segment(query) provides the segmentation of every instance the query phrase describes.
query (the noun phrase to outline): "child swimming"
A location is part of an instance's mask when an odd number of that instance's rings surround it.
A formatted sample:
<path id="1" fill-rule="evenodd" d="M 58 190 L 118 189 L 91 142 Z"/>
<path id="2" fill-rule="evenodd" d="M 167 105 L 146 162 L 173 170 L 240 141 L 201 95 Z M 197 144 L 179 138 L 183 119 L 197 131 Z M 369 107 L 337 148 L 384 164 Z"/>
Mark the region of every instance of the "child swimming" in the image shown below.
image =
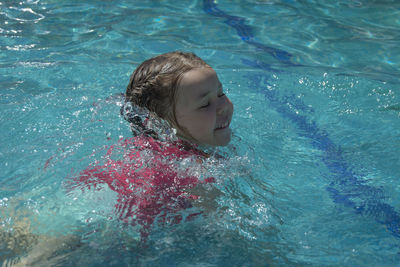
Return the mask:
<path id="1" fill-rule="evenodd" d="M 211 147 L 226 146 L 231 140 L 230 124 L 233 112 L 233 104 L 225 94 L 215 71 L 199 57 L 192 53 L 178 52 L 170 52 L 146 60 L 133 72 L 125 94 L 125 103 L 120 110 L 125 119 L 129 121 L 134 137 L 119 141 L 119 143 L 108 148 L 105 162 L 101 164 L 97 162 L 81 172 L 69 182 L 68 191 L 77 188 L 85 191 L 105 185 L 118 194 L 115 209 L 119 219 L 132 225 L 140 225 L 140 237 L 143 242 L 147 239 L 151 226 L 155 221 L 175 224 L 185 220 L 191 220 L 203 212 L 195 208 L 183 217 L 180 211 L 192 208 L 195 201 L 201 198 L 201 187 L 215 182 L 214 177 L 205 177 L 201 164 L 210 155 L 201 150 L 201 146 Z M 65 244 L 80 244 L 76 237 L 66 237 L 54 238 L 32 234 L 32 241 L 27 247 L 27 256 L 20 259 L 19 263 L 29 263 L 38 260 L 42 261 L 56 254 L 57 246 L 43 250 L 43 244 L 51 239 L 65 247 Z M 195 163 L 197 167 L 192 169 L 176 167 L 182 161 Z M 123 150 L 123 157 L 119 160 L 110 156 L 118 150 Z"/>
<path id="2" fill-rule="evenodd" d="M 132 131 L 135 137 L 120 141 L 117 146 L 110 146 L 106 155 L 111 155 L 116 148 L 124 150 L 123 159 L 117 160 L 108 158 L 104 164 L 91 167 L 83 171 L 74 181 L 86 188 L 97 187 L 101 184 L 107 184 L 110 189 L 118 193 L 116 210 L 121 220 L 134 225 L 142 225 L 141 236 L 145 240 L 154 221 L 178 223 L 184 218 L 176 212 L 193 207 L 192 202 L 200 196 L 189 193 L 197 186 L 214 182 L 214 177 L 202 177 L 202 169 L 195 172 L 177 167 L 181 161 L 190 161 L 200 163 L 210 155 L 198 148 L 202 146 L 225 146 L 230 142 L 231 136 L 230 124 L 233 112 L 233 104 L 225 94 L 215 71 L 194 53 L 170 52 L 144 61 L 132 74 L 125 96 L 126 103 L 121 110 L 122 115 L 130 122 Z M 203 212 L 190 213 L 185 219 L 190 219 Z"/>

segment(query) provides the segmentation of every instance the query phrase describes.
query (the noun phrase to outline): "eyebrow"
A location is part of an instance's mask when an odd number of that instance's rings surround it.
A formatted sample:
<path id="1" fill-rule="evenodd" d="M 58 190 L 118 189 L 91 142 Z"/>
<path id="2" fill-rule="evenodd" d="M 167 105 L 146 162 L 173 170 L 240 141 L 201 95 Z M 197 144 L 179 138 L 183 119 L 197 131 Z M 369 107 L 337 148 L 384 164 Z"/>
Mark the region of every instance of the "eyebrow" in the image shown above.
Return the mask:
<path id="1" fill-rule="evenodd" d="M 206 92 L 199 95 L 198 98 L 201 99 L 202 99 L 208 95 L 211 91 L 206 91 Z M 222 88 L 222 85 L 219 81 L 218 88 L 218 89 Z"/>

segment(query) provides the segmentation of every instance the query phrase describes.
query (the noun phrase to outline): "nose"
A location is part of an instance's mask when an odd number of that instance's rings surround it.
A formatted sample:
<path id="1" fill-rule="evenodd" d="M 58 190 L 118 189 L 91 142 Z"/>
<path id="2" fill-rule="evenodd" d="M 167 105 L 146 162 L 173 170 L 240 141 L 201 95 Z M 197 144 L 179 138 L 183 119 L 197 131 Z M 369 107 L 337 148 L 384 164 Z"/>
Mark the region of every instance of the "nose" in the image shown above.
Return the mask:
<path id="1" fill-rule="evenodd" d="M 217 108 L 217 115 L 225 115 L 230 109 L 230 108 L 232 105 L 231 101 L 226 97 L 223 97 L 220 102 Z"/>

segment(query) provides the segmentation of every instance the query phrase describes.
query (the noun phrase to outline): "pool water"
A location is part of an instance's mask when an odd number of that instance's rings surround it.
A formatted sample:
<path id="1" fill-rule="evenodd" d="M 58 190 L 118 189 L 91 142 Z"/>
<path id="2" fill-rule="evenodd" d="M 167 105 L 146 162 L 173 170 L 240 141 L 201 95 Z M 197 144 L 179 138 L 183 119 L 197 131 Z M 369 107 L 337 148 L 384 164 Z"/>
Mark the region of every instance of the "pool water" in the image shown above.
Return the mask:
<path id="1" fill-rule="evenodd" d="M 1 126 L 0 167 L 0 260 L 9 265 L 20 261 L 61 266 L 79 265 L 96 266 L 333 266 L 397 266 L 400 261 L 400 26 L 400 3 L 396 1 L 297 1 L 293 0 L 193 1 L 54 1 L 53 0 L 0 1 L 0 118 Z M 118 112 L 123 101 L 118 94 L 125 91 L 131 73 L 143 60 L 158 54 L 175 50 L 193 51 L 214 68 L 236 108 L 232 122 L 233 136 L 231 145 L 216 152 L 227 156 L 223 160 L 209 159 L 201 173 L 195 163 L 188 167 L 192 172 L 216 178 L 215 186 L 205 186 L 207 201 L 194 209 L 204 211 L 204 215 L 179 223 L 154 224 L 145 243 L 140 236 L 140 225 L 126 224 L 115 215 L 116 194 L 105 185 L 99 190 L 81 190 L 67 185 L 91 164 L 104 162 L 108 147 L 132 136 L 129 126 Z M 28 249 L 26 243 L 36 236 L 46 236 L 46 243 Z M 46 254 L 46 246 L 58 248 Z M 65 236 L 68 246 L 59 245 Z"/>

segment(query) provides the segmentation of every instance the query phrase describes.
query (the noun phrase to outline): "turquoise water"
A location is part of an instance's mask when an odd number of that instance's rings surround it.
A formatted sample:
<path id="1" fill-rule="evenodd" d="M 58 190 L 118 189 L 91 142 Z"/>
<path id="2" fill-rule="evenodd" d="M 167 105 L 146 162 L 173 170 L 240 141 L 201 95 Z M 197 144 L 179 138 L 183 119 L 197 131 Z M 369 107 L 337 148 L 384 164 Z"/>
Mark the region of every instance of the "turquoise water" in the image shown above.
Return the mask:
<path id="1" fill-rule="evenodd" d="M 80 243 L 50 254 L 20 252 L 12 256 L 5 242 L 1 242 L 0 259 L 11 264 L 20 256 L 55 265 L 132 266 L 140 265 L 173 266 L 177 265 L 292 266 L 296 265 L 395 266 L 400 262 L 400 181 L 400 91 L 400 25 L 398 1 L 240 1 L 94 1 L 2 1 L 0 5 L 0 116 L 1 126 L 0 167 L 0 226 L 10 232 L 22 223 L 30 232 L 55 238 L 64 234 L 78 237 Z M 234 135 L 232 146 L 222 151 L 231 155 L 222 163 L 207 162 L 208 171 L 218 179 L 216 186 L 221 194 L 205 216 L 189 222 L 154 227 L 145 246 L 137 240 L 138 228 L 123 224 L 114 215 L 115 194 L 106 188 L 98 192 L 68 191 L 65 184 L 94 161 L 101 160 L 107 146 L 114 144 L 121 138 L 131 138 L 129 127 L 119 114 L 121 100 L 117 94 L 124 91 L 134 68 L 146 58 L 172 50 L 193 51 L 215 68 L 236 108 L 232 124 Z"/>

